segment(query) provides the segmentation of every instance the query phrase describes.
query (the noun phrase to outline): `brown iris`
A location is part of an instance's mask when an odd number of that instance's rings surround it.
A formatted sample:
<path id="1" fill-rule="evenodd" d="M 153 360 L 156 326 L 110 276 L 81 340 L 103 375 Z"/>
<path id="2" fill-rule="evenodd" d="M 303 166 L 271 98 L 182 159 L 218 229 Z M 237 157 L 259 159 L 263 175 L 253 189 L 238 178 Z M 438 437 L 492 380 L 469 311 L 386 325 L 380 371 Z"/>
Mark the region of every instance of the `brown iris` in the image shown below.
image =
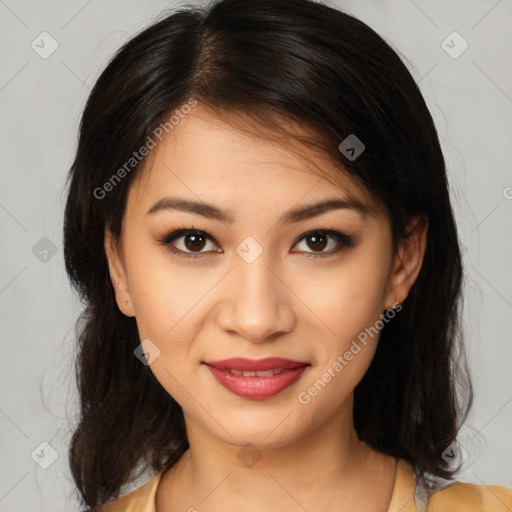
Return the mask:
<path id="1" fill-rule="evenodd" d="M 184 242 L 187 249 L 193 251 L 197 250 L 199 251 L 203 249 L 206 243 L 206 237 L 198 234 L 189 234 L 184 237 Z"/>
<path id="2" fill-rule="evenodd" d="M 306 238 L 308 238 L 308 246 L 313 249 L 318 249 L 321 251 L 324 249 L 327 244 L 327 236 L 322 234 L 317 234 L 313 235 L 310 235 Z M 312 241 L 312 243 L 309 242 Z"/>

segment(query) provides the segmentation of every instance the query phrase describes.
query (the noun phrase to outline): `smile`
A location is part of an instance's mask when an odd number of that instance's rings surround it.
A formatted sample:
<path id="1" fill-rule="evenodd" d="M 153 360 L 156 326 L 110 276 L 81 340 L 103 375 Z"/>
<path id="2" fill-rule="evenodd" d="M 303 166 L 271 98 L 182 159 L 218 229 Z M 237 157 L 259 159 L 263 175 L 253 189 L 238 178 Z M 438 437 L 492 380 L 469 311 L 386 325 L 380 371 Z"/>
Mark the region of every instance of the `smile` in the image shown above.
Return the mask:
<path id="1" fill-rule="evenodd" d="M 260 360 L 253 360 L 241 358 L 234 358 L 220 361 L 213 361 L 204 363 L 217 381 L 230 392 L 241 397 L 251 399 L 266 399 L 277 395 L 293 384 L 300 378 L 310 365 L 306 362 L 300 362 L 282 358 L 268 358 Z"/>

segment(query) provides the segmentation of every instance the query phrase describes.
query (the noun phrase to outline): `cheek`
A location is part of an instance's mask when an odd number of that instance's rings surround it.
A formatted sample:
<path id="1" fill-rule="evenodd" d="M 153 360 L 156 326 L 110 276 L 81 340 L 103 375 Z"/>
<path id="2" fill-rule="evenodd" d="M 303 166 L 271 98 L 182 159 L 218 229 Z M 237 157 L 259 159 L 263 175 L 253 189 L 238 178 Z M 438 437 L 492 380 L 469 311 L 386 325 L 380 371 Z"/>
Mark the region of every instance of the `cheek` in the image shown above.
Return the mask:
<path id="1" fill-rule="evenodd" d="M 133 252 L 130 260 L 127 264 L 127 268 L 130 291 L 137 321 L 141 335 L 157 340 L 162 343 L 176 334 L 183 330 L 186 320 L 198 310 L 197 306 L 201 299 L 215 284 L 214 276 L 202 274 L 196 278 L 194 269 L 172 264 L 170 258 L 163 249 L 153 247 L 148 250 L 143 249 Z"/>
<path id="2" fill-rule="evenodd" d="M 130 289 L 140 340 L 148 339 L 157 346 L 159 356 L 151 363 L 150 368 L 161 385 L 181 404 L 188 404 L 191 396 L 183 389 L 183 385 L 190 381 L 190 376 L 195 370 L 190 364 L 199 366 L 204 354 L 200 352 L 201 346 L 194 342 L 199 337 L 199 331 L 207 319 L 206 298 L 219 279 L 218 275 L 207 274 L 192 266 L 186 268 L 172 263 L 165 250 L 157 250 L 153 247 L 145 250 L 141 248 L 131 253 L 131 258 L 126 262 Z"/>
<path id="3" fill-rule="evenodd" d="M 308 304 L 318 317 L 316 321 L 318 338 L 315 349 L 317 365 L 301 388 L 303 404 L 315 401 L 326 418 L 344 402 L 364 376 L 374 356 L 382 324 L 380 320 L 383 312 L 383 301 L 387 272 L 387 268 L 377 252 L 369 251 L 365 254 L 355 254 L 341 265 L 338 270 L 322 277 L 317 282 L 318 286 L 311 287 L 307 296 Z"/>
<path id="4" fill-rule="evenodd" d="M 360 251 L 352 254 L 333 272 L 317 273 L 309 279 L 302 278 L 296 292 L 308 307 L 316 316 L 318 325 L 331 341 L 328 345 L 332 358 L 332 351 L 344 352 L 351 341 L 367 328 L 373 326 L 383 312 L 385 295 L 387 270 L 386 263 L 379 256 L 377 252 L 367 251 L 366 255 Z"/>

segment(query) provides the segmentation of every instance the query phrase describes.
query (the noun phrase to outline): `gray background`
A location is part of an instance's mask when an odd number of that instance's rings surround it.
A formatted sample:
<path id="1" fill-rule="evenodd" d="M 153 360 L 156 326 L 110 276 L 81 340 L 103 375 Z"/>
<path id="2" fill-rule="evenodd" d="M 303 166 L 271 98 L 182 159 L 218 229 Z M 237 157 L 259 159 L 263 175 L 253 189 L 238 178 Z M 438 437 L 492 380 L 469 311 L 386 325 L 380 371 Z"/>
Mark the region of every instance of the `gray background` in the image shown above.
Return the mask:
<path id="1" fill-rule="evenodd" d="M 0 310 L 2 353 L 0 360 L 1 389 L 0 402 L 0 512 L 78 510 L 67 462 L 67 445 L 77 417 L 73 369 L 74 341 L 73 324 L 81 308 L 67 283 L 63 264 L 61 240 L 65 177 L 75 150 L 79 116 L 89 90 L 110 56 L 125 40 L 151 22 L 162 9 L 175 3 L 160 1 L 30 1 L 0 0 L 0 33 L 2 64 L 0 71 L 1 149 L 0 223 L 1 227 Z M 475 407 L 459 441 L 469 455 L 458 479 L 479 484 L 499 484 L 512 487 L 510 426 L 512 422 L 512 275 L 512 217 L 511 128 L 512 122 L 511 23 L 512 5 L 511 0 L 435 1 L 406 0 L 329 2 L 364 20 L 406 57 L 437 124 L 447 162 L 453 203 L 463 245 L 466 275 L 464 319 L 476 393 Z M 58 44 L 57 50 L 44 60 L 31 46 L 34 40 L 40 52 L 51 49 L 49 36 L 38 36 L 46 30 Z M 455 59 L 465 42 L 450 33 L 457 31 L 470 47 Z M 53 453 L 58 457 L 46 470 L 40 466 L 49 464 Z"/>

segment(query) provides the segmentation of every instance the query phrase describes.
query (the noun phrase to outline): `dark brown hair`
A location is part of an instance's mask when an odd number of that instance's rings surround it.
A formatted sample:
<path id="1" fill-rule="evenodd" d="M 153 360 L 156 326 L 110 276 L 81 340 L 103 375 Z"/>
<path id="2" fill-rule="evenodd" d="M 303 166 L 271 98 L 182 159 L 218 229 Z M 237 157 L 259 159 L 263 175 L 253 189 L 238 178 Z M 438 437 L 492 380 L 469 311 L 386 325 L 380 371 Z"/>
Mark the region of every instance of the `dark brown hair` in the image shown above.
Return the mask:
<path id="1" fill-rule="evenodd" d="M 156 128 L 191 97 L 228 119 L 244 112 L 264 126 L 279 132 L 279 119 L 298 122 L 316 134 L 320 149 L 387 208 L 395 244 L 407 236 L 406 227 L 412 216 L 423 212 L 429 219 L 426 250 L 421 271 L 396 317 L 383 327 L 374 360 L 355 391 L 354 422 L 359 438 L 381 452 L 409 461 L 420 476 L 453 477 L 453 471 L 440 454 L 452 443 L 472 403 L 472 390 L 462 347 L 460 294 L 463 274 L 457 232 L 449 197 L 445 165 L 434 123 L 416 83 L 395 51 L 366 24 L 340 11 L 309 0 L 221 0 L 202 8 L 187 6 L 168 14 L 128 41 L 111 60 L 93 87 L 81 120 L 77 153 L 69 174 L 69 190 L 65 213 L 64 244 L 66 269 L 85 306 L 78 328 L 79 353 L 76 366 L 81 416 L 72 439 L 69 456 L 72 473 L 84 504 L 92 508 L 118 496 L 123 486 L 132 482 L 137 470 L 152 468 L 155 472 L 171 467 L 188 447 L 182 409 L 133 353 L 140 342 L 135 319 L 124 316 L 117 307 L 104 251 L 104 229 L 107 224 L 119 239 L 128 189 L 144 160 L 115 183 L 104 198 L 96 192 L 144 145 Z M 351 133 L 366 144 L 364 152 L 352 162 L 337 147 Z"/>

